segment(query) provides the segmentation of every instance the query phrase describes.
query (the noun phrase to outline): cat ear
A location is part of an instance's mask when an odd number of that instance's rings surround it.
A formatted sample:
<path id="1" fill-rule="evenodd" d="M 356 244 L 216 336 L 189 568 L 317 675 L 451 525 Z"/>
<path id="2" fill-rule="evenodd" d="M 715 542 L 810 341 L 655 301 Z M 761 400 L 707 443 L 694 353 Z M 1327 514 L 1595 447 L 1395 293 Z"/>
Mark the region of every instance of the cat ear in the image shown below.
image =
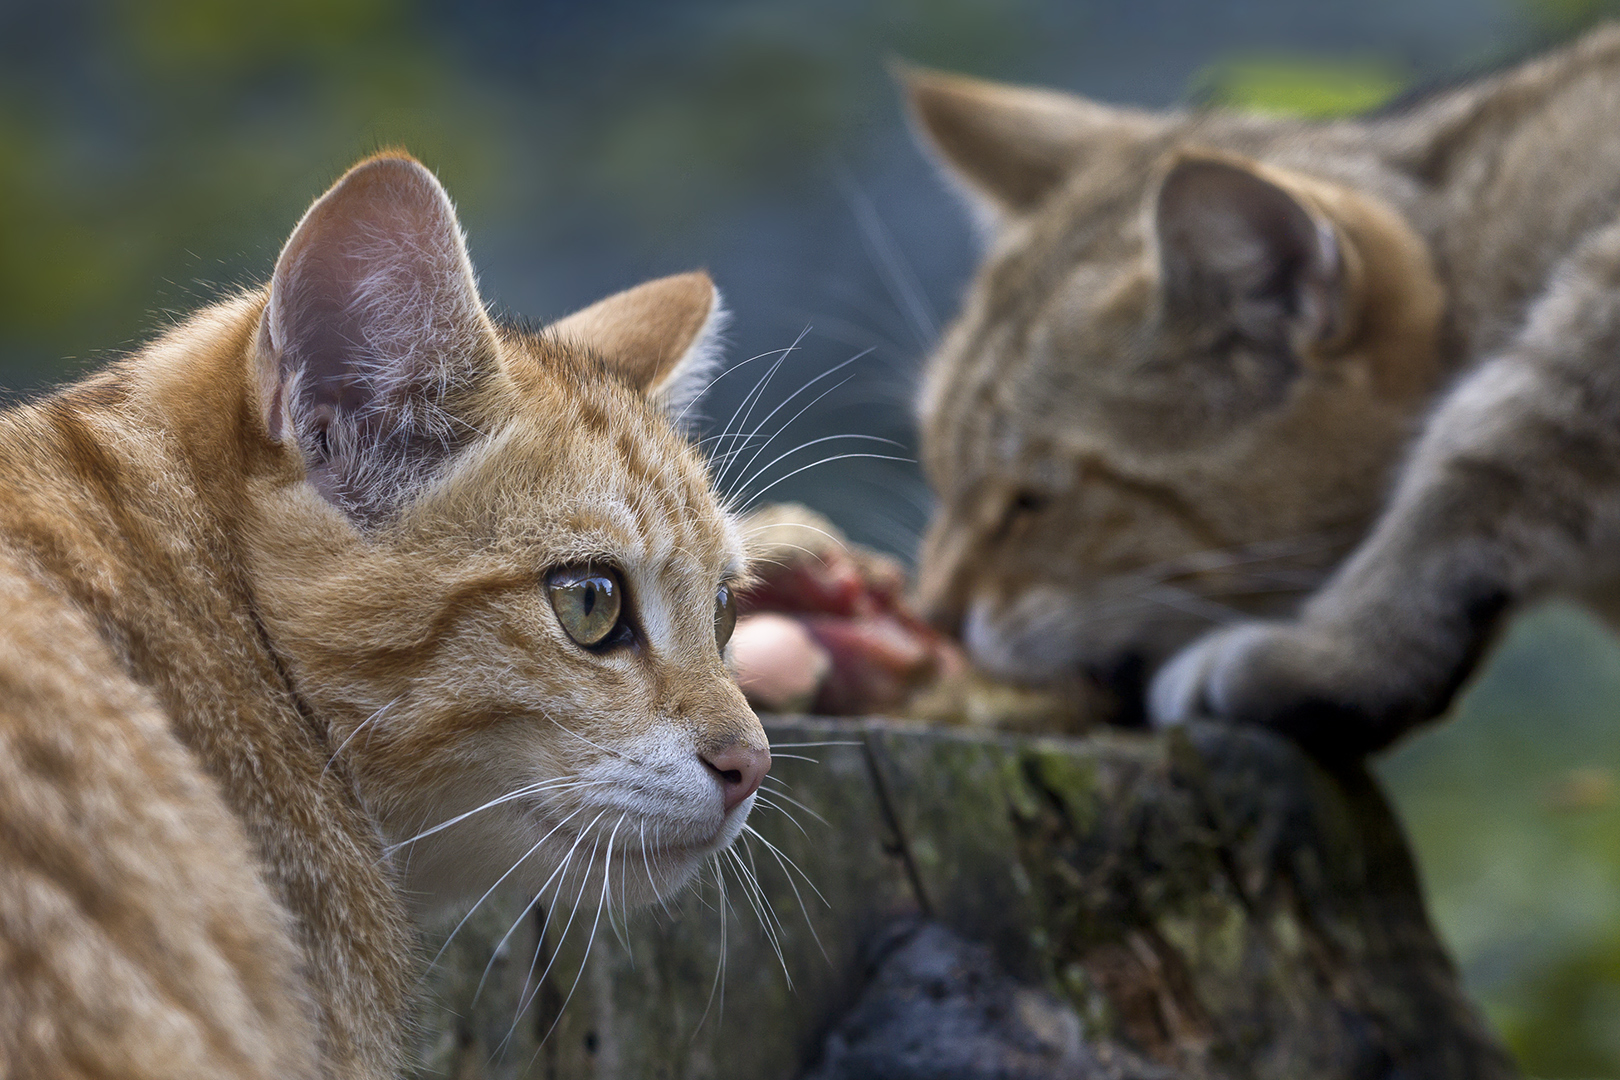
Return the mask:
<path id="1" fill-rule="evenodd" d="M 1003 84 L 897 64 L 896 75 L 902 83 L 913 126 L 948 178 L 962 189 L 982 226 L 993 228 L 1005 219 L 1031 209 L 1089 156 L 1150 137 L 1163 122 L 1143 112 L 1107 107 L 1067 93 Z"/>
<path id="2" fill-rule="evenodd" d="M 310 207 L 277 259 L 263 325 L 268 357 L 265 425 L 273 438 L 295 442 L 303 452 L 311 483 L 327 500 L 360 517 L 375 516 L 407 484 L 451 451 L 466 430 L 453 416 L 454 398 L 469 389 L 494 362 L 494 332 L 481 301 L 454 208 L 434 174 L 410 157 L 382 154 L 355 166 Z"/>
<path id="3" fill-rule="evenodd" d="M 1298 351 L 1336 336 L 1344 322 L 1344 267 L 1337 231 L 1329 221 L 1250 164 L 1222 157 L 1183 157 L 1170 168 L 1159 190 L 1154 212 L 1165 304 L 1172 316 L 1201 321 L 1222 317 L 1255 340 L 1284 340 Z"/>
<path id="4" fill-rule="evenodd" d="M 681 413 L 707 386 L 721 358 L 721 334 L 730 318 L 716 287 L 705 272 L 689 272 L 647 282 L 604 299 L 555 323 L 550 329 L 558 337 L 578 344 L 596 353 L 616 376 L 666 412 Z"/>

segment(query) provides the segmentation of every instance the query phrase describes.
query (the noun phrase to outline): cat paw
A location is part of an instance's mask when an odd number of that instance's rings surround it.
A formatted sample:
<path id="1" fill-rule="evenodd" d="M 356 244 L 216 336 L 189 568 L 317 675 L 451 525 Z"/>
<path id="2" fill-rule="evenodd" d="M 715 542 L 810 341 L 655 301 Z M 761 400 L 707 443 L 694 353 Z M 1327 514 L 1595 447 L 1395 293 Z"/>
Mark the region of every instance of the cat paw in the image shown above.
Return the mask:
<path id="1" fill-rule="evenodd" d="M 1384 747 L 1411 725 L 1400 709 L 1399 676 L 1359 656 L 1354 642 L 1312 627 L 1286 623 L 1255 623 L 1236 626 L 1207 636 L 1172 658 L 1155 676 L 1148 693 L 1147 707 L 1155 726 L 1165 727 L 1200 719 L 1267 727 L 1282 733 L 1326 760 L 1358 757 Z"/>

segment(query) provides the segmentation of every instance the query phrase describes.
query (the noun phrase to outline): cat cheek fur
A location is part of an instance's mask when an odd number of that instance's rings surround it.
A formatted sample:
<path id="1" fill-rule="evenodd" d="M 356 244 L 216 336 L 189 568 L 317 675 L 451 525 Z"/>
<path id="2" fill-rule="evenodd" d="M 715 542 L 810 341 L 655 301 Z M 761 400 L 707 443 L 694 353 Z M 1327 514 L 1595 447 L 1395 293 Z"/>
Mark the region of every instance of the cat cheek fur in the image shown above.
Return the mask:
<path id="1" fill-rule="evenodd" d="M 726 671 L 713 635 L 715 590 L 748 579 L 744 540 L 712 490 L 705 463 L 664 409 L 692 392 L 719 316 L 715 289 L 703 274 L 677 275 L 607 300 L 566 334 L 499 327 L 485 314 L 451 202 L 425 167 L 388 153 L 355 167 L 309 210 L 279 259 L 271 285 L 197 313 L 133 356 L 74 386 L 0 413 L 0 741 L 2 832 L 21 843 L 0 844 L 0 951 L 23 958 L 0 989 L 0 1061 L 23 1061 L 37 1074 L 398 1077 L 418 975 L 408 905 L 480 894 L 499 879 L 612 885 L 613 903 L 664 893 L 740 829 L 769 756 L 763 731 Z M 586 563 L 613 567 L 623 579 L 634 636 L 609 652 L 584 651 L 563 632 L 543 586 L 549 569 Z"/>
<path id="2" fill-rule="evenodd" d="M 928 364 L 920 400 L 922 454 L 942 507 L 930 529 L 929 552 L 971 552 L 973 557 L 939 568 L 924 556 L 923 598 L 939 625 L 965 634 L 976 661 L 1021 681 L 1044 681 L 1158 662 L 1218 618 L 1285 611 L 1348 544 L 1329 542 L 1365 527 L 1440 375 L 1445 292 L 1425 244 L 1387 191 L 1247 157 L 1225 148 L 1254 138 L 1245 118 L 1145 114 L 1046 92 L 922 72 L 908 78 L 909 104 L 921 137 L 950 180 L 993 205 L 994 239 L 958 316 Z M 999 502 L 1040 468 L 1065 474 L 1049 508 L 1051 527 L 1006 537 Z M 1278 141 L 1302 137 L 1303 125 L 1277 120 Z M 1293 595 L 1267 585 L 1267 575 L 1303 583 Z"/>

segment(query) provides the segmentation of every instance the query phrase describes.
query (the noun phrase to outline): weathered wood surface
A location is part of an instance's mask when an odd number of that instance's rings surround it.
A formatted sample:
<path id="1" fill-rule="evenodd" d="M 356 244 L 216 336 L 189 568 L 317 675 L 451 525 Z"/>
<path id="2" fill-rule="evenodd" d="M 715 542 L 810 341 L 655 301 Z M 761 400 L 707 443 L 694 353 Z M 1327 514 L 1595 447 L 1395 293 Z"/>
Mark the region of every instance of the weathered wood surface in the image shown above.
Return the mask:
<path id="1" fill-rule="evenodd" d="M 887 724 L 805 720 L 767 724 L 778 753 L 773 785 L 809 809 L 776 799 L 798 822 L 761 805 L 752 824 L 814 883 L 820 898 L 760 843 L 745 856 L 776 916 L 767 935 L 735 866 L 727 866 L 724 908 L 712 881 L 664 911 L 632 913 L 624 929 L 601 924 L 582 976 L 579 958 L 595 905 L 588 902 L 558 946 L 565 911 L 555 912 L 538 967 L 559 953 L 543 983 L 531 969 L 542 914 L 509 897 L 489 904 L 466 924 L 429 975 L 421 1029 L 427 1076 L 791 1080 L 818 1061 L 828 1031 L 855 1002 L 872 973 L 873 946 L 901 919 L 930 918 L 990 951 L 1011 975 L 1073 1006 L 1082 1039 L 1105 1060 L 1149 1065 L 1065 1074 L 1240 1079 L 1514 1077 L 1513 1066 L 1464 995 L 1427 921 L 1405 843 L 1374 783 L 1359 769 L 1332 778 L 1287 744 L 1258 733 L 1198 727 L 1155 737 L 1112 734 L 1081 740 L 1001 737 Z"/>

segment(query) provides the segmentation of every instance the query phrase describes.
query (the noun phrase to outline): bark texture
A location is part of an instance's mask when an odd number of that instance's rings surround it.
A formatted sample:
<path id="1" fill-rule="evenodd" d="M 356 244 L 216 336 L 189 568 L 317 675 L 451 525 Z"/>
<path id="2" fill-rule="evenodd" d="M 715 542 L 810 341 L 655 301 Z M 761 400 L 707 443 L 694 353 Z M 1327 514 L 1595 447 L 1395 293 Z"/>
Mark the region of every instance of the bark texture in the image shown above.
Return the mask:
<path id="1" fill-rule="evenodd" d="M 1334 1080 L 1516 1077 L 1515 1066 L 1467 999 L 1428 922 L 1405 840 L 1372 778 L 1360 767 L 1330 775 L 1288 744 L 1263 733 L 1196 726 L 1153 737 L 1113 733 L 1083 739 L 1017 738 L 870 722 L 782 719 L 766 725 L 779 754 L 749 842 L 722 863 L 723 895 L 713 879 L 660 908 L 600 918 L 587 965 L 580 963 L 599 897 L 526 909 L 526 898 L 492 897 L 460 929 L 428 975 L 421 1033 L 425 1076 L 722 1080 L 1024 1077 Z"/>

